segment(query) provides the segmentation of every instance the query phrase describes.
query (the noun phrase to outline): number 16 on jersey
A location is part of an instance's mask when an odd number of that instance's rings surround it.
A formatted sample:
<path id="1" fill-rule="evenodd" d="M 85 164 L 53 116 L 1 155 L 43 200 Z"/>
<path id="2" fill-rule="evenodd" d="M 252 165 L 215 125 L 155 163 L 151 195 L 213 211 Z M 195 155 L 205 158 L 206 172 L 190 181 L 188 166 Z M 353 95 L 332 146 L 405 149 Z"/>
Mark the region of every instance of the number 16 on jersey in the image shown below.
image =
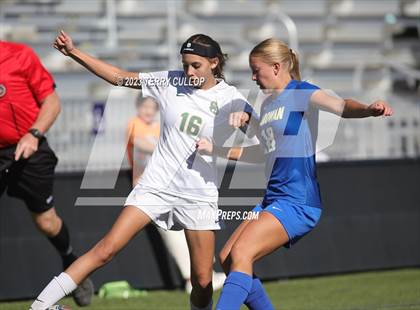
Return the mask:
<path id="1" fill-rule="evenodd" d="M 191 113 L 186 112 L 181 114 L 181 119 L 179 127 L 180 131 L 192 136 L 196 137 L 200 133 L 203 126 L 203 121 L 201 117 L 194 115 L 189 114 Z"/>

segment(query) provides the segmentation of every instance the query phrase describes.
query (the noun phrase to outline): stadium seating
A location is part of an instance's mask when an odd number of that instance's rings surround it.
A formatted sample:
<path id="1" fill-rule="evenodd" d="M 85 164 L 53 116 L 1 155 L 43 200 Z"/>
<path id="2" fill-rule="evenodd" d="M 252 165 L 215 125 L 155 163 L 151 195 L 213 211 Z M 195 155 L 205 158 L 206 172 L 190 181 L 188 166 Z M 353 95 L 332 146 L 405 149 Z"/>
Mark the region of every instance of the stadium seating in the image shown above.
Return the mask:
<path id="1" fill-rule="evenodd" d="M 248 67 L 248 52 L 256 43 L 268 37 L 277 37 L 287 42 L 290 38 L 287 30 L 278 17 L 278 11 L 291 17 L 296 25 L 303 77 L 312 81 L 327 89 L 333 89 L 341 96 L 356 96 L 362 99 L 370 97 L 368 90 L 377 92 L 377 97 L 389 96 L 394 80 L 405 79 L 384 65 L 384 60 L 402 63 L 412 68 L 419 67 L 418 39 L 403 35 L 397 39 L 397 35 L 409 27 L 415 30 L 420 14 L 420 0 L 298 0 L 262 0 L 258 1 L 244 0 L 180 0 L 173 4 L 177 11 L 175 24 L 168 24 L 167 0 L 117 0 L 109 2 L 102 0 L 53 0 L 31 1 L 9 0 L 0 2 L 0 35 L 7 40 L 24 42 L 32 46 L 55 76 L 64 105 L 64 114 L 51 131 L 61 138 L 52 138 L 61 159 L 59 169 L 68 170 L 87 162 L 90 145 L 84 137 L 89 136 L 89 125 L 77 129 L 67 118 L 67 114 L 78 118 L 90 113 L 91 102 L 98 100 L 106 101 L 110 87 L 88 74 L 76 63 L 63 57 L 50 46 L 59 29 L 66 29 L 82 49 L 128 70 L 151 71 L 168 69 L 169 55 L 178 53 L 178 47 L 168 47 L 168 31 L 175 29 L 178 45 L 192 34 L 200 32 L 206 33 L 218 40 L 230 57 L 226 70 L 227 80 L 242 89 L 254 87 Z M 350 139 L 336 147 L 342 147 L 345 152 L 331 151 L 330 157 L 347 158 L 368 156 L 369 152 L 356 147 L 347 150 L 344 146 Z M 79 160 L 79 164 L 72 162 L 72 156 L 59 146 L 68 145 L 74 142 L 86 149 L 77 151 L 84 159 Z M 110 43 L 108 33 L 114 25 L 110 21 L 114 19 L 118 40 Z M 362 82 L 356 82 L 358 71 L 363 73 Z M 110 11 L 109 3 L 114 3 L 115 11 Z M 91 126 L 92 121 L 86 120 Z"/>
<path id="2" fill-rule="evenodd" d="M 382 17 L 387 14 L 399 14 L 399 0 L 388 0 L 384 1 L 372 0 L 338 0 L 336 1 L 332 1 L 331 10 L 332 13 L 337 16 L 351 16 L 360 18 L 361 17 Z"/>

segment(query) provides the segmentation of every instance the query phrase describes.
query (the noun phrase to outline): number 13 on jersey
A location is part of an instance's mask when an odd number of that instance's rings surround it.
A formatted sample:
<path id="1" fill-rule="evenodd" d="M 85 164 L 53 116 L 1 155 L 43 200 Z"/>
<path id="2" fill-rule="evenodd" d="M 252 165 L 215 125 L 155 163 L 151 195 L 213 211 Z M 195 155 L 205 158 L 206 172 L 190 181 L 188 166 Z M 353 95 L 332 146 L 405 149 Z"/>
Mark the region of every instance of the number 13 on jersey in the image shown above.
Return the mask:
<path id="1" fill-rule="evenodd" d="M 276 142 L 274 132 L 272 127 L 271 126 L 266 128 L 261 131 L 261 135 L 264 141 L 265 147 L 265 154 L 269 153 L 275 150 L 276 148 Z"/>

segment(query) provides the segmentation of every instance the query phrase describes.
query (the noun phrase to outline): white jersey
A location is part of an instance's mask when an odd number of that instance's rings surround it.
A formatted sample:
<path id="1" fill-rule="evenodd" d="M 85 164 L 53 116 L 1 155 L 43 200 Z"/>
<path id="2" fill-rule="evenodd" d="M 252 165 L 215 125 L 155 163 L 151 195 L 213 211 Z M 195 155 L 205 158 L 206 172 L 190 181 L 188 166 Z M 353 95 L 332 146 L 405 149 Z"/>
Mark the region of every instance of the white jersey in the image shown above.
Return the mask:
<path id="1" fill-rule="evenodd" d="M 210 156 L 204 156 L 196 152 L 196 143 L 200 137 L 205 137 L 219 145 L 233 134 L 233 130 L 228 124 L 229 113 L 236 111 L 243 111 L 247 104 L 246 100 L 236 88 L 222 81 L 210 89 L 204 90 L 177 84 L 185 76 L 183 71 L 164 71 L 151 73 L 140 73 L 139 76 L 142 82 L 143 97 L 151 96 L 159 102 L 161 122 L 160 138 L 147 166 L 138 183 L 141 186 L 153 190 L 200 201 L 217 202 L 218 198 L 217 181 L 217 171 L 214 158 Z M 168 86 L 157 83 L 163 79 L 169 81 Z"/>

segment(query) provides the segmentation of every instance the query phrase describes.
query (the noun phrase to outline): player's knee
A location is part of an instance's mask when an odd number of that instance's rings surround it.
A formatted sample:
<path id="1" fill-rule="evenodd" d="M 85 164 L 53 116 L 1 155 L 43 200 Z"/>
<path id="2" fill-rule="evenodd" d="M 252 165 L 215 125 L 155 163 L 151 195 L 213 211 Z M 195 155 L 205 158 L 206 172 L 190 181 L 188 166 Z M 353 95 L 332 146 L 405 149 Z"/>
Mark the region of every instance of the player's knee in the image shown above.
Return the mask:
<path id="1" fill-rule="evenodd" d="M 230 252 L 229 257 L 233 264 L 235 264 L 241 262 L 251 262 L 253 261 L 253 257 L 252 252 L 249 246 L 249 244 L 246 244 L 242 242 L 238 242 L 233 245 L 233 246 Z"/>
<path id="2" fill-rule="evenodd" d="M 194 289 L 202 290 L 206 290 L 210 288 L 211 287 L 212 275 L 212 270 L 200 270 L 202 271 L 195 272 L 192 276 L 191 283 Z"/>
<path id="3" fill-rule="evenodd" d="M 34 220 L 36 225 L 39 230 L 46 235 L 46 236 L 51 237 L 55 236 L 59 231 L 61 226 L 61 221 L 56 214 L 40 214 L 36 216 L 35 215 Z"/>
<path id="4" fill-rule="evenodd" d="M 113 243 L 104 239 L 103 239 L 94 247 L 93 251 L 93 255 L 94 253 L 96 259 L 98 260 L 100 264 L 105 264 L 109 262 L 115 256 L 116 252 L 115 247 Z"/>

